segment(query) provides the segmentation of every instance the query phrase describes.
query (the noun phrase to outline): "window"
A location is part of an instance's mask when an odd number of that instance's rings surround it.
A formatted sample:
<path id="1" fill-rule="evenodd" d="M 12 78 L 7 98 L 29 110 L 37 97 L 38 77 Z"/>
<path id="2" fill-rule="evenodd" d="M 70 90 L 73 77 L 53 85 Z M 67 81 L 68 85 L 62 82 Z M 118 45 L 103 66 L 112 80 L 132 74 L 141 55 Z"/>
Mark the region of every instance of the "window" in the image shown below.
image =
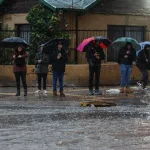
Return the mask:
<path id="1" fill-rule="evenodd" d="M 21 25 L 16 25 L 17 31 L 17 36 L 21 37 L 22 38 L 27 42 L 29 43 L 30 41 L 30 25 L 28 24 L 19 24 Z"/>
<path id="2" fill-rule="evenodd" d="M 142 26 L 124 26 L 112 25 L 108 25 L 108 38 L 113 41 L 117 39 L 117 38 L 124 37 L 130 37 L 135 39 L 139 42 L 141 42 L 145 40 L 145 31 L 146 27 Z M 108 50 L 108 55 L 107 57 L 108 61 L 117 61 L 118 54 L 119 53 L 115 51 L 110 48 Z"/>

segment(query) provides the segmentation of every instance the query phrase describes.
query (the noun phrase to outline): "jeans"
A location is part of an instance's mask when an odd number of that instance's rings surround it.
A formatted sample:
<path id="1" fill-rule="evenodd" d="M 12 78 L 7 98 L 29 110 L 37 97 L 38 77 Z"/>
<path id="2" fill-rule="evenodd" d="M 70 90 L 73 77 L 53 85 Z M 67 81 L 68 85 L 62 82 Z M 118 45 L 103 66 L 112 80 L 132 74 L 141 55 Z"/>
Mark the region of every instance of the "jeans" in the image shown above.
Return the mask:
<path id="1" fill-rule="evenodd" d="M 41 81 L 43 77 L 43 90 L 46 90 L 46 84 L 47 78 L 47 74 L 45 74 L 39 73 L 38 75 L 37 73 L 38 86 L 38 90 L 41 90 Z"/>
<path id="2" fill-rule="evenodd" d="M 93 79 L 95 74 L 95 90 L 99 90 L 100 78 L 100 74 L 101 66 L 99 65 L 95 65 L 93 66 L 89 65 L 89 90 L 93 90 Z"/>
<path id="3" fill-rule="evenodd" d="M 64 76 L 64 72 L 57 72 L 53 71 L 53 91 L 57 91 L 57 82 L 58 78 L 59 80 L 60 91 L 63 91 L 63 84 Z"/>
<path id="4" fill-rule="evenodd" d="M 142 77 L 141 82 L 143 82 L 143 86 L 146 87 L 148 83 L 148 76 L 149 78 L 148 70 L 145 68 L 140 67 L 142 66 L 138 66 L 138 67 L 142 74 Z"/>
<path id="5" fill-rule="evenodd" d="M 26 76 L 26 72 L 14 72 L 16 80 L 17 89 L 20 90 L 20 78 L 21 78 L 24 89 L 27 90 Z"/>
<path id="6" fill-rule="evenodd" d="M 130 85 L 130 78 L 132 71 L 132 65 L 127 65 L 121 64 L 120 68 L 121 72 L 121 87 L 129 87 Z"/>

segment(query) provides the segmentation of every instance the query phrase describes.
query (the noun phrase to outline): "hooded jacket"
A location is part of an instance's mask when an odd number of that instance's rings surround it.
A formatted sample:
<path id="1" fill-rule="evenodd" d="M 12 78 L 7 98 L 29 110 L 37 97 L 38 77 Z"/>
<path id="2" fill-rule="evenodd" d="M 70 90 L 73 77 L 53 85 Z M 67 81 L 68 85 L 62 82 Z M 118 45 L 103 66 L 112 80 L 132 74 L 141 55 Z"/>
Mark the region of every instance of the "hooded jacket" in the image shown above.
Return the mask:
<path id="1" fill-rule="evenodd" d="M 141 68 L 142 69 L 147 69 L 148 65 L 147 65 L 149 62 L 149 50 L 148 52 L 147 48 L 150 47 L 150 45 L 148 45 L 146 44 L 143 50 L 140 51 L 137 57 L 137 66 Z M 147 62 L 147 60 L 148 60 L 148 61 Z"/>
<path id="2" fill-rule="evenodd" d="M 127 42 L 125 46 L 126 47 L 121 48 L 118 55 L 118 63 L 121 64 L 128 65 L 132 65 L 133 63 L 134 60 L 135 62 L 136 58 L 136 52 L 134 48 L 133 48 L 131 43 L 129 42 Z M 130 46 L 131 44 L 131 49 L 129 49 L 127 48 L 129 44 Z M 131 51 L 130 52 L 128 55 L 127 52 L 127 51 Z M 125 58 L 126 54 L 127 55 L 129 57 Z"/>

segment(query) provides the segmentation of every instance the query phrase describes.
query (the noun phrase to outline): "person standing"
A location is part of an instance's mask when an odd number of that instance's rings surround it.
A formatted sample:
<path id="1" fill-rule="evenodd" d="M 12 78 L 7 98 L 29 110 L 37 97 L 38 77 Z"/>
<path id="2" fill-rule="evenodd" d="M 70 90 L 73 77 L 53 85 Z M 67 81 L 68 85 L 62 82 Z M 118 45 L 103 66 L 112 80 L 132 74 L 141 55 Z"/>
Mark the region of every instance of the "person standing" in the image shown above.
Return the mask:
<path id="1" fill-rule="evenodd" d="M 130 78 L 132 71 L 132 65 L 136 58 L 136 52 L 134 48 L 132 47 L 132 43 L 128 42 L 125 45 L 125 47 L 121 48 L 119 52 L 118 59 L 118 63 L 120 64 L 121 78 L 121 84 L 120 84 L 121 86 L 120 93 L 130 93 L 134 92 L 130 89 Z"/>
<path id="2" fill-rule="evenodd" d="M 35 71 L 37 75 L 38 89 L 38 90 L 34 92 L 37 94 L 40 92 L 41 92 L 41 84 L 43 78 L 43 94 L 47 94 L 46 86 L 47 82 L 47 78 L 48 70 L 49 61 L 48 54 L 47 56 L 44 52 L 43 54 L 43 48 L 44 44 L 41 44 L 40 47 L 40 51 L 36 54 L 35 59 Z"/>
<path id="3" fill-rule="evenodd" d="M 52 53 L 52 59 L 51 57 L 52 62 L 53 78 L 53 94 L 54 96 L 58 96 L 57 91 L 57 80 L 59 80 L 60 92 L 60 97 L 65 97 L 64 91 L 63 88 L 64 75 L 67 59 L 68 61 L 66 52 L 63 48 L 63 44 L 62 42 L 58 42 L 58 44 L 56 50 L 55 49 Z"/>
<path id="4" fill-rule="evenodd" d="M 16 96 L 20 96 L 20 78 L 21 78 L 24 90 L 24 96 L 27 96 L 27 90 L 26 75 L 27 69 L 26 60 L 25 60 L 28 56 L 24 49 L 25 48 L 21 45 L 19 46 L 15 49 L 14 55 L 13 53 L 13 58 L 14 62 L 13 69 L 15 76 L 16 80 L 17 90 Z"/>
<path id="5" fill-rule="evenodd" d="M 149 56 L 150 46 L 150 45 L 147 44 L 143 47 L 145 48 L 138 53 L 136 65 L 139 69 L 142 75 L 142 79 L 141 80 L 136 83 L 143 88 L 144 89 L 145 89 L 148 83 L 148 76 L 149 78 L 148 69 Z"/>
<path id="6" fill-rule="evenodd" d="M 95 75 L 95 95 L 102 95 L 102 91 L 100 89 L 99 91 L 100 77 L 101 65 L 101 61 L 105 59 L 105 55 L 102 48 L 100 47 L 100 43 L 99 41 L 95 41 L 95 44 L 94 42 L 90 48 L 89 46 L 89 48 L 86 55 L 89 66 L 89 93 L 90 95 L 94 95 L 93 88 L 93 83 L 94 73 Z"/>

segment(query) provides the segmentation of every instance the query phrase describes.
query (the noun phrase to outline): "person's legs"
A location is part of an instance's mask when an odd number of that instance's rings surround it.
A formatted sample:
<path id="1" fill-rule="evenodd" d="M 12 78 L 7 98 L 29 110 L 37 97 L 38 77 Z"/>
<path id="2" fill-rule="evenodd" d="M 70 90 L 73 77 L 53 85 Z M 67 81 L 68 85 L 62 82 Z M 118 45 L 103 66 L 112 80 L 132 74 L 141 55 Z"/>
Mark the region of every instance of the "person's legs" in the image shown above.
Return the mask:
<path id="1" fill-rule="evenodd" d="M 121 77 L 121 81 L 120 84 L 121 88 L 120 92 L 123 93 L 124 93 L 125 81 L 126 83 L 125 79 L 126 81 L 126 65 L 122 64 L 120 66 Z"/>
<path id="2" fill-rule="evenodd" d="M 38 90 L 41 90 L 41 81 L 42 77 L 40 73 L 38 73 L 37 76 L 38 86 Z"/>
<path id="3" fill-rule="evenodd" d="M 57 82 L 58 76 L 58 72 L 53 71 L 53 95 L 56 96 L 57 96 Z"/>
<path id="4" fill-rule="evenodd" d="M 100 74 L 101 66 L 99 65 L 100 66 L 95 66 L 95 94 L 97 95 L 101 95 L 103 93 L 99 90 L 100 78 Z"/>
<path id="5" fill-rule="evenodd" d="M 129 88 L 130 86 L 130 81 L 132 70 L 132 66 L 131 65 L 127 65 L 126 68 L 126 87 Z"/>
<path id="6" fill-rule="evenodd" d="M 20 96 L 20 72 L 14 72 L 15 77 L 16 81 L 16 83 L 17 91 L 16 96 Z"/>
<path id="7" fill-rule="evenodd" d="M 94 70 L 94 66 L 90 66 L 89 64 L 89 91 L 90 93 L 88 94 L 93 95 L 93 84 Z"/>
<path id="8" fill-rule="evenodd" d="M 64 77 L 64 72 L 60 72 L 59 75 L 59 79 L 60 93 L 60 97 L 65 97 L 65 95 L 63 91 L 63 85 L 64 87 L 63 83 Z"/>
<path id="9" fill-rule="evenodd" d="M 142 87 L 145 88 L 147 86 L 148 82 L 148 76 L 149 78 L 148 70 L 146 69 L 140 69 L 141 73 L 142 73 L 142 77 L 141 81 L 142 83 Z"/>
<path id="10" fill-rule="evenodd" d="M 134 91 L 130 89 L 130 79 L 132 71 L 132 66 L 131 65 L 127 65 L 126 68 L 127 72 L 126 70 L 126 93 L 132 93 Z"/>
<path id="11" fill-rule="evenodd" d="M 22 82 L 24 89 L 24 96 L 27 96 L 27 89 L 26 76 L 26 72 L 21 72 L 21 75 L 20 73 Z"/>
<path id="12" fill-rule="evenodd" d="M 43 90 L 46 90 L 47 78 L 47 74 L 43 74 L 42 77 L 43 75 Z"/>

